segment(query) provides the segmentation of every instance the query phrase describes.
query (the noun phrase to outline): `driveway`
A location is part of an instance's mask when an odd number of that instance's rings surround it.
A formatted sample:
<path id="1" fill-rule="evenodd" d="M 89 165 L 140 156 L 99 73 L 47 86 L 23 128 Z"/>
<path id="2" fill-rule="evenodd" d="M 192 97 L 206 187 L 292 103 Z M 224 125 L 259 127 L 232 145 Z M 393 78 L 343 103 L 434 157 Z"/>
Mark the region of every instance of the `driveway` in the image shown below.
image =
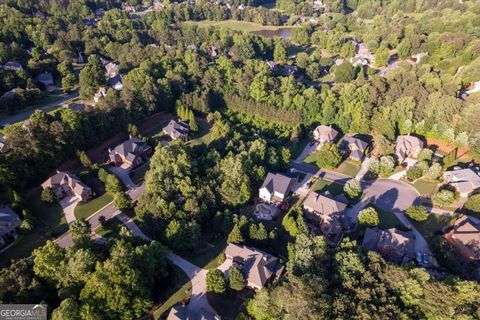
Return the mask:
<path id="1" fill-rule="evenodd" d="M 74 216 L 74 211 L 75 207 L 79 204 L 80 199 L 75 196 L 70 196 L 72 197 L 67 197 L 60 200 L 59 203 L 63 210 L 66 220 L 69 225 L 76 221 L 75 214 Z"/>
<path id="2" fill-rule="evenodd" d="M 366 157 L 361 164 L 360 169 L 355 177 L 356 180 L 361 181 L 366 173 L 367 173 L 369 165 L 371 158 L 367 157 Z"/>
<path id="3" fill-rule="evenodd" d="M 318 142 L 314 141 L 313 142 L 309 142 L 305 147 L 301 154 L 293 161 L 296 162 L 301 163 L 308 155 L 316 150 L 319 144 Z"/>
<path id="4" fill-rule="evenodd" d="M 129 175 L 130 169 L 124 168 L 122 167 L 112 166 L 108 168 L 108 170 L 116 175 L 125 186 L 129 189 L 133 189 L 138 186 L 131 180 L 131 179 Z"/>

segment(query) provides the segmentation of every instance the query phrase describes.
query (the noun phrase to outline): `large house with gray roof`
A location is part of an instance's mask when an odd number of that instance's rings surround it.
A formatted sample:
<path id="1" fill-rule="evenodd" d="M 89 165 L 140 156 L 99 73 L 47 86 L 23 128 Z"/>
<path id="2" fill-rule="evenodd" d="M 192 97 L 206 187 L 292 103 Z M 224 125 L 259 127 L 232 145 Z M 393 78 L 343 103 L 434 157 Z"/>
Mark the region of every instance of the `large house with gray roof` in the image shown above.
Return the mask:
<path id="1" fill-rule="evenodd" d="M 333 143 L 338 136 L 339 132 L 330 126 L 320 125 L 314 129 L 313 134 L 315 140 L 319 142 L 319 147 L 326 143 Z"/>
<path id="2" fill-rule="evenodd" d="M 409 135 L 401 135 L 397 137 L 395 147 L 395 155 L 399 163 L 403 163 L 405 159 L 409 158 L 412 159 L 417 159 L 420 153 L 424 146 L 423 141 L 417 137 Z"/>
<path id="3" fill-rule="evenodd" d="M 388 260 L 397 263 L 402 264 L 412 260 L 415 256 L 414 248 L 415 246 L 415 234 L 411 231 L 401 231 L 395 228 L 384 230 L 376 228 L 367 228 L 364 237 L 362 244 L 365 249 L 378 252 Z"/>
<path id="4" fill-rule="evenodd" d="M 92 195 L 92 189 L 86 185 L 77 178 L 74 174 L 67 172 L 57 171 L 57 173 L 45 181 L 42 185 L 43 189 L 51 188 L 57 199 L 60 200 L 66 197 L 73 196 L 79 198 L 82 203 L 86 202 L 91 199 Z"/>
<path id="5" fill-rule="evenodd" d="M 16 230 L 21 224 L 21 220 L 17 213 L 14 212 L 11 208 L 7 207 L 2 207 L 0 210 L 0 246 L 4 246 L 6 243 L 11 242 L 8 240 L 14 239 L 16 235 Z"/>
<path id="6" fill-rule="evenodd" d="M 163 128 L 163 132 L 171 137 L 172 140 L 179 140 L 184 139 L 184 138 L 189 131 L 190 129 L 187 123 L 180 121 L 171 120 L 166 127 Z"/>
<path id="7" fill-rule="evenodd" d="M 247 287 L 255 290 L 264 288 L 266 284 L 279 278 L 284 268 L 279 262 L 277 258 L 267 253 L 252 247 L 230 243 L 225 250 L 226 259 L 232 260 L 232 265 L 238 268 L 244 275 L 247 283 Z"/>
<path id="8" fill-rule="evenodd" d="M 362 161 L 364 157 L 366 149 L 367 149 L 368 145 L 368 143 L 358 138 L 354 137 L 346 137 L 342 142 L 340 147 L 340 151 L 345 154 L 347 153 L 349 154 L 349 158 L 356 161 Z"/>
<path id="9" fill-rule="evenodd" d="M 467 197 L 480 187 L 480 177 L 477 172 L 476 172 L 470 168 L 466 168 L 468 169 L 464 169 L 449 171 L 445 172 L 444 177 L 452 187 L 454 187 L 459 193 L 461 197 Z"/>
<path id="10" fill-rule="evenodd" d="M 259 198 L 268 203 L 280 203 L 284 201 L 291 191 L 292 186 L 298 181 L 294 178 L 291 178 L 281 174 L 268 173 L 267 176 L 259 190 Z"/>
<path id="11" fill-rule="evenodd" d="M 143 163 L 147 157 L 151 154 L 152 148 L 145 142 L 137 138 L 131 138 L 114 148 L 109 150 L 109 156 L 111 163 L 117 166 L 121 166 L 125 168 L 132 168 L 139 165 Z"/>
<path id="12" fill-rule="evenodd" d="M 466 261 L 480 261 L 480 225 L 474 221 L 468 216 L 464 215 L 455 222 L 451 231 L 444 235 L 444 237 L 455 249 L 459 254 Z"/>

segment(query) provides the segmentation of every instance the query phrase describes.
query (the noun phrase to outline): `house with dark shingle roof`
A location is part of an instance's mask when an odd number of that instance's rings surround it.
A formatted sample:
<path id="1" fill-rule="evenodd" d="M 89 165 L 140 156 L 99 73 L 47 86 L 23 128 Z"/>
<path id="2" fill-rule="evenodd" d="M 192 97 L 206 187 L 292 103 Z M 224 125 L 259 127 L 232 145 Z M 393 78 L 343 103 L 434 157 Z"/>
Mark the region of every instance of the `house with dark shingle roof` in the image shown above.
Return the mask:
<path id="1" fill-rule="evenodd" d="M 480 224 L 476 223 L 469 216 L 464 215 L 457 220 L 456 221 L 451 231 L 444 235 L 444 237 L 455 249 L 466 261 L 476 261 L 480 260 Z"/>
<path id="2" fill-rule="evenodd" d="M 180 121 L 171 120 L 166 127 L 162 128 L 164 133 L 169 135 L 172 139 L 172 140 L 176 140 L 183 139 L 190 129 L 187 123 Z"/>
<path id="3" fill-rule="evenodd" d="M 233 266 L 237 267 L 244 275 L 247 282 L 247 287 L 255 290 L 264 288 L 266 284 L 279 278 L 284 268 L 279 262 L 277 258 L 256 248 L 230 243 L 225 250 L 225 254 L 226 258 L 232 261 Z"/>
<path id="4" fill-rule="evenodd" d="M 411 231 L 401 231 L 395 228 L 384 230 L 376 228 L 367 228 L 363 240 L 362 245 L 365 249 L 378 252 L 388 260 L 401 264 L 405 263 L 413 259 L 415 255 L 414 251 L 415 243 L 415 234 Z"/>
<path id="5" fill-rule="evenodd" d="M 362 161 L 364 157 L 366 149 L 367 149 L 368 145 L 368 143 L 358 138 L 354 137 L 348 137 L 343 140 L 341 144 L 340 149 L 343 153 L 349 153 L 349 158 L 356 161 Z"/>
<path id="6" fill-rule="evenodd" d="M 92 195 L 92 191 L 90 187 L 89 187 L 79 180 L 76 176 L 71 173 L 67 172 L 57 171 L 57 173 L 45 181 L 42 185 L 42 189 L 51 188 L 58 200 L 60 200 L 66 197 L 74 196 L 80 199 L 82 203 L 86 202 L 91 199 Z"/>
<path id="7" fill-rule="evenodd" d="M 36 77 L 36 80 L 46 87 L 47 89 L 50 85 L 51 87 L 54 83 L 52 74 L 49 72 L 45 72 L 43 73 L 42 73 Z"/>
<path id="8" fill-rule="evenodd" d="M 281 174 L 268 173 L 267 176 L 259 190 L 259 197 L 263 200 L 268 203 L 280 203 L 284 201 L 291 191 L 292 186 L 298 181 L 294 178 L 291 178 Z"/>
<path id="9" fill-rule="evenodd" d="M 397 137 L 395 147 L 395 155 L 397 159 L 400 163 L 403 163 L 405 159 L 409 158 L 413 159 L 417 159 L 420 153 L 424 146 L 424 142 L 417 137 L 409 135 L 401 135 Z"/>
<path id="10" fill-rule="evenodd" d="M 7 207 L 1 207 L 0 210 L 0 246 L 2 246 L 9 241 L 9 239 L 15 238 L 16 234 L 16 230 L 21 224 L 21 220 L 17 213 L 14 212 L 11 208 Z"/>
<path id="11" fill-rule="evenodd" d="M 473 193 L 476 190 L 480 188 L 480 178 L 479 174 L 470 168 L 465 168 L 467 169 L 462 169 L 458 170 L 448 171 L 444 173 L 444 177 L 452 187 L 454 187 L 459 193 L 461 197 L 466 197 Z"/>
<path id="12" fill-rule="evenodd" d="M 313 134 L 315 140 L 319 142 L 319 146 L 320 146 L 326 143 L 333 143 L 339 134 L 339 132 L 330 126 L 320 125 L 314 129 Z"/>
<path id="13" fill-rule="evenodd" d="M 137 166 L 143 163 L 145 159 L 151 154 L 152 148 L 145 142 L 137 138 L 131 138 L 114 148 L 113 150 L 109 149 L 109 156 L 110 160 L 114 165 L 123 167 L 130 168 Z"/>
<path id="14" fill-rule="evenodd" d="M 15 61 L 9 61 L 3 65 L 3 69 L 9 71 L 19 71 L 23 70 L 23 68 L 21 64 Z"/>

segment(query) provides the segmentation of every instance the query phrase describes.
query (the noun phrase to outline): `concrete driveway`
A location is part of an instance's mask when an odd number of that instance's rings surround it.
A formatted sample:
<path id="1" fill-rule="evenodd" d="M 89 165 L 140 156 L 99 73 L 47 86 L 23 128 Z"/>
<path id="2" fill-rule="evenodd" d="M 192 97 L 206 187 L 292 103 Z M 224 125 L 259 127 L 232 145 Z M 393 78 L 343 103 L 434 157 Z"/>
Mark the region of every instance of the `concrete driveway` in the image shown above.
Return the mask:
<path id="1" fill-rule="evenodd" d="M 108 170 L 116 175 L 125 186 L 129 189 L 133 189 L 137 187 L 137 186 L 131 179 L 129 175 L 130 169 L 125 168 L 121 167 L 112 166 L 108 168 Z"/>
<path id="2" fill-rule="evenodd" d="M 71 196 L 62 199 L 58 202 L 63 209 L 64 214 L 67 222 L 69 225 L 76 221 L 76 219 L 74 214 L 74 210 L 75 208 L 78 204 L 80 200 L 80 199 L 75 196 Z"/>

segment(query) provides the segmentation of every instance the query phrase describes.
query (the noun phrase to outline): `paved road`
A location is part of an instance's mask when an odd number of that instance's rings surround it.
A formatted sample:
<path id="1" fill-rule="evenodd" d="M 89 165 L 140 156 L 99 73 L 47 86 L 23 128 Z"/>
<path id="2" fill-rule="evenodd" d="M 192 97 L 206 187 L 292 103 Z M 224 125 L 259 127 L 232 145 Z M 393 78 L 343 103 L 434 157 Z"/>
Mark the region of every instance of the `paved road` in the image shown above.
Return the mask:
<path id="1" fill-rule="evenodd" d="M 46 112 L 55 107 L 61 105 L 67 101 L 78 96 L 78 92 L 73 92 L 69 94 L 63 94 L 61 98 L 60 99 L 53 102 L 45 105 L 33 106 L 30 110 L 13 116 L 7 119 L 3 120 L 0 121 L 0 126 L 4 126 L 10 124 L 21 121 L 26 119 L 36 111 L 34 110 L 39 110 L 46 111 Z"/>

